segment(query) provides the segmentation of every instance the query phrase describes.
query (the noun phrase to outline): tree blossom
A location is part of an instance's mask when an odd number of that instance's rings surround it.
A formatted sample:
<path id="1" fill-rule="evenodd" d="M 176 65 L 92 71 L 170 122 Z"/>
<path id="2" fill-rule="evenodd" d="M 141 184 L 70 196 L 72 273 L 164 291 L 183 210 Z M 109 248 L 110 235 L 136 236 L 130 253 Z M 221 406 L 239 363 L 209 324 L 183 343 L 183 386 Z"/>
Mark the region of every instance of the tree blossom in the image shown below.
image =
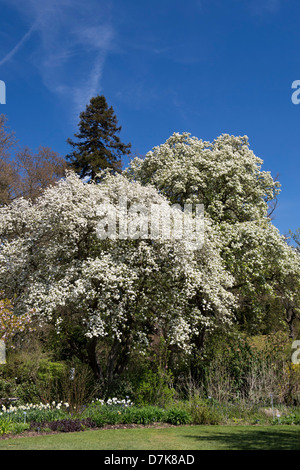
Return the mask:
<path id="1" fill-rule="evenodd" d="M 174 133 L 166 142 L 147 153 L 144 159 L 134 158 L 124 173 L 131 181 L 137 181 L 146 186 L 150 183 L 171 202 L 190 203 L 200 203 L 204 205 L 206 218 L 210 218 L 218 244 L 221 248 L 221 255 L 228 273 L 234 280 L 232 291 L 237 299 L 236 318 L 241 319 L 246 306 L 248 312 L 248 321 L 251 328 L 258 325 L 272 304 L 278 303 L 286 314 L 286 320 L 293 336 L 293 322 L 299 315 L 299 284 L 300 274 L 299 255 L 286 241 L 268 218 L 268 209 L 279 194 L 280 184 L 272 178 L 271 173 L 262 170 L 263 161 L 250 150 L 247 136 L 239 137 L 223 134 L 212 142 L 203 141 L 193 137 L 188 133 Z"/>
<path id="2" fill-rule="evenodd" d="M 194 203 L 202 203 L 208 216 L 217 223 L 224 221 L 231 223 L 254 220 L 266 215 L 269 201 L 271 201 L 278 195 L 280 188 L 279 182 L 274 181 L 270 173 L 262 170 L 263 161 L 250 150 L 247 136 L 239 137 L 223 134 L 212 142 L 204 141 L 190 135 L 189 133 L 174 133 L 166 142 L 147 153 L 145 159 L 137 158 L 133 159 L 124 173 L 130 178 L 143 184 L 152 184 L 171 201 L 182 204 L 189 202 Z"/>
<path id="3" fill-rule="evenodd" d="M 155 203 L 170 208 L 167 199 L 151 186 L 144 186 L 120 175 L 101 174 L 101 184 L 85 183 L 70 171 L 66 178 L 47 190 L 34 204 L 22 199 L 17 200 L 9 206 L 0 208 L 0 287 L 6 295 L 15 298 L 15 313 L 23 314 L 32 308 L 41 323 L 53 323 L 59 330 L 78 325 L 87 339 L 91 364 L 101 377 L 104 373 L 95 357 L 97 341 L 105 341 L 110 348 L 109 359 L 104 369 L 110 378 L 125 365 L 127 356 L 133 348 L 143 350 L 148 347 L 154 333 L 163 334 L 168 342 L 187 352 L 193 347 L 193 339 L 203 328 L 210 329 L 230 323 L 234 299 L 228 289 L 234 280 L 224 268 L 220 252 L 219 238 L 209 220 L 205 220 L 205 232 L 204 243 L 201 249 L 194 249 L 187 240 L 177 239 L 125 238 L 99 238 L 97 231 L 105 215 L 98 208 L 104 205 L 117 208 L 121 199 L 126 197 L 128 209 L 137 203 L 146 208 Z M 137 216 L 129 211 L 129 225 Z"/>

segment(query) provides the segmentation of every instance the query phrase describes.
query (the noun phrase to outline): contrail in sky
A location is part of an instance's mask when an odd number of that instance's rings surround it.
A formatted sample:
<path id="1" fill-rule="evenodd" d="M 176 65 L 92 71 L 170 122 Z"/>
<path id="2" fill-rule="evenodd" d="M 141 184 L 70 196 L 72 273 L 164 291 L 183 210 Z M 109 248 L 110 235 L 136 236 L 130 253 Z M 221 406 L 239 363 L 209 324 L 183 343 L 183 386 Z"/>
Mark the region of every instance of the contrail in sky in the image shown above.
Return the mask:
<path id="1" fill-rule="evenodd" d="M 32 26 L 27 32 L 16 45 L 10 52 L 6 54 L 4 58 L 0 60 L 0 66 L 12 59 L 13 57 L 19 50 L 22 46 L 29 38 L 36 27 L 36 21 Z"/>

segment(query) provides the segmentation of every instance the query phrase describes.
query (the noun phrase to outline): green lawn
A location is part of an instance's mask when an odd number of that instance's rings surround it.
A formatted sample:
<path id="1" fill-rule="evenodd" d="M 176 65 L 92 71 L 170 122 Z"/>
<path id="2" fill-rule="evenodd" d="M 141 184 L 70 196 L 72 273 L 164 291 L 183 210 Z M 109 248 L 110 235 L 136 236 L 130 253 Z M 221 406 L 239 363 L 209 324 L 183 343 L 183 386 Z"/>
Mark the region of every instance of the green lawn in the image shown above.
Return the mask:
<path id="1" fill-rule="evenodd" d="M 78 433 L 65 433 L 39 436 L 35 437 L 24 437 L 0 440 L 0 450 L 300 450 L 300 426 L 181 426 L 177 427 L 157 429 L 151 428 L 117 429 L 86 431 Z"/>

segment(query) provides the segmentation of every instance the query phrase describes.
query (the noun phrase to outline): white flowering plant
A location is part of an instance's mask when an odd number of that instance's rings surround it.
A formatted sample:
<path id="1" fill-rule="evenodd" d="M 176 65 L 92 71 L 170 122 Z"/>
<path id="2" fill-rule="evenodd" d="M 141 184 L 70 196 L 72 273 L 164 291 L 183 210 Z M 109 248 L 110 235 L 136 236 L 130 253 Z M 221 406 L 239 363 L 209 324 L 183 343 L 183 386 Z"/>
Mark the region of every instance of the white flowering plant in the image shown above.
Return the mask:
<path id="1" fill-rule="evenodd" d="M 96 233 L 103 216 L 98 206 L 108 203 L 110 208 L 118 204 L 121 197 L 125 197 L 129 205 L 138 202 L 146 207 L 153 203 L 166 205 L 166 199 L 153 186 L 146 187 L 123 176 L 104 173 L 100 184 L 86 184 L 70 171 L 67 177 L 48 189 L 35 203 L 20 198 L 8 206 L 0 208 L 0 288 L 8 298 L 14 297 L 14 308 L 18 315 L 33 309 L 36 320 L 41 324 L 51 324 L 59 334 L 63 331 L 71 332 L 74 327 L 79 328 L 85 338 L 90 363 L 97 377 L 112 379 L 114 375 L 124 369 L 132 351 L 146 352 L 155 334 L 163 335 L 169 344 L 188 354 L 195 338 L 203 328 L 208 329 L 230 324 L 234 297 L 228 290 L 233 280 L 224 268 L 220 253 L 219 239 L 209 220 L 205 221 L 205 240 L 201 249 L 192 249 L 189 243 L 179 239 L 129 239 L 99 238 Z M 106 363 L 101 365 L 97 360 L 96 349 L 100 341 L 109 349 Z"/>
<path id="2" fill-rule="evenodd" d="M 234 295 L 236 302 L 234 317 L 239 324 L 247 309 L 247 322 L 252 332 L 259 332 L 260 325 L 268 322 L 269 311 L 276 306 L 276 314 L 283 323 L 287 323 L 291 336 L 295 335 L 295 321 L 300 318 L 300 300 L 299 296 L 300 268 L 299 252 L 293 248 L 274 226 L 270 217 L 270 210 L 279 194 L 281 186 L 279 182 L 273 179 L 271 173 L 262 169 L 263 160 L 257 157 L 250 148 L 248 137 L 223 134 L 211 142 L 201 140 L 188 133 L 174 133 L 166 142 L 146 154 L 145 158 L 134 158 L 124 173 L 131 181 L 137 181 L 146 186 L 151 184 L 172 202 L 204 204 L 206 218 L 210 218 L 214 231 L 214 242 L 218 239 L 223 265 L 229 277 L 234 278 L 230 290 Z"/>
<path id="3" fill-rule="evenodd" d="M 37 404 L 29 403 L 17 405 L 12 405 L 6 406 L 4 405 L 0 406 L 0 418 L 5 417 L 12 422 L 21 422 L 28 423 L 32 421 L 39 422 L 56 420 L 66 418 L 70 416 L 70 407 L 68 403 L 59 401 L 60 402 L 54 402 L 49 403 L 41 403 L 43 402 Z"/>

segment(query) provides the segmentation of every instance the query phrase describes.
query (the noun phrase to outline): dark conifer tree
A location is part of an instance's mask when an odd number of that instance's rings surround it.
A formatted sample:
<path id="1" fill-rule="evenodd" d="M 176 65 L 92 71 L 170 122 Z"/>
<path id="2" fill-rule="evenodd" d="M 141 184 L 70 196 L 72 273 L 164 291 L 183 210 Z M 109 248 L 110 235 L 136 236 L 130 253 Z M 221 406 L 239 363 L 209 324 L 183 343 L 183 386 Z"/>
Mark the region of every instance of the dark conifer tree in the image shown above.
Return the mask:
<path id="1" fill-rule="evenodd" d="M 131 144 L 123 144 L 118 136 L 121 130 L 121 126 L 118 126 L 118 122 L 116 116 L 112 107 L 108 107 L 105 97 L 99 95 L 91 99 L 84 112 L 80 113 L 79 131 L 75 136 L 78 140 L 75 142 L 68 138 L 67 142 L 73 147 L 73 151 L 65 157 L 69 162 L 71 167 L 83 178 L 88 176 L 95 180 L 96 176 L 99 171 L 110 167 L 114 172 L 121 172 L 122 160 L 122 156 L 130 154 Z"/>

